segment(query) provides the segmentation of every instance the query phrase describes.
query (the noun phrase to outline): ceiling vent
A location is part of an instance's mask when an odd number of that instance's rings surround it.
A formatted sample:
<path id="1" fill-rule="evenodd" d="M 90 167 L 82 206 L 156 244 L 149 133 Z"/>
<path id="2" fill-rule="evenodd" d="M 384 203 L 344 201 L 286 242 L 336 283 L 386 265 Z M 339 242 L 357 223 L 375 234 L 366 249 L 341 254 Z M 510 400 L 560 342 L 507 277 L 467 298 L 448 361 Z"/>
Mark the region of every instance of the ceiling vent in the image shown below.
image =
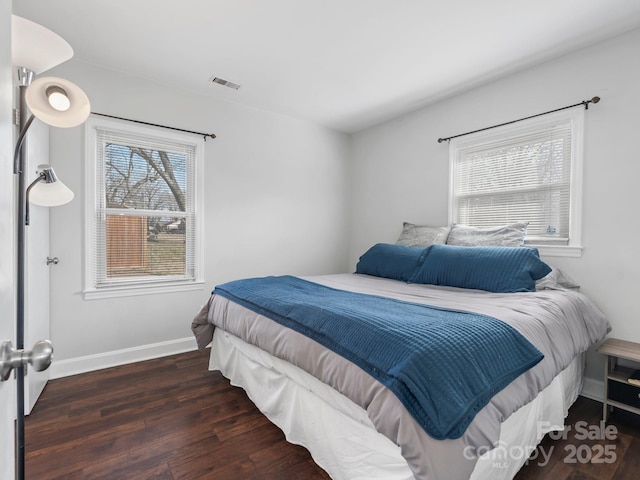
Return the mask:
<path id="1" fill-rule="evenodd" d="M 242 86 L 238 84 L 218 77 L 214 77 L 211 81 L 214 83 L 218 84 L 237 90 Z"/>

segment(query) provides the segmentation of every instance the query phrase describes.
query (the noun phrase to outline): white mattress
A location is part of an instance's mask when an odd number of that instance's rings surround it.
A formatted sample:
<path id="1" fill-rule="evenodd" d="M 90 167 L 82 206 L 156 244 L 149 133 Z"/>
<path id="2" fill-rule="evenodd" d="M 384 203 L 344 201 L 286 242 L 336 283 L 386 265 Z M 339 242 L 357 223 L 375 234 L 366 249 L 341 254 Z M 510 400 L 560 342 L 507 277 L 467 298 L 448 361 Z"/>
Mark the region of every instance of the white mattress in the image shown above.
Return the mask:
<path id="1" fill-rule="evenodd" d="M 218 328 L 215 331 L 211 351 L 210 370 L 220 370 L 234 385 L 242 387 L 260 410 L 284 432 L 288 441 L 306 447 L 316 462 L 335 480 L 404 480 L 413 478 L 410 468 L 400 453 L 400 448 L 386 437 L 377 432 L 366 411 L 338 392 L 296 366 L 272 355 Z M 582 387 L 584 356 L 579 356 L 563 371 L 531 402 L 518 410 L 502 423 L 498 448 L 485 453 L 477 463 L 471 477 L 475 480 L 486 479 L 494 480 L 511 479 L 524 463 L 546 432 L 562 428 L 570 405 L 575 401 Z"/>

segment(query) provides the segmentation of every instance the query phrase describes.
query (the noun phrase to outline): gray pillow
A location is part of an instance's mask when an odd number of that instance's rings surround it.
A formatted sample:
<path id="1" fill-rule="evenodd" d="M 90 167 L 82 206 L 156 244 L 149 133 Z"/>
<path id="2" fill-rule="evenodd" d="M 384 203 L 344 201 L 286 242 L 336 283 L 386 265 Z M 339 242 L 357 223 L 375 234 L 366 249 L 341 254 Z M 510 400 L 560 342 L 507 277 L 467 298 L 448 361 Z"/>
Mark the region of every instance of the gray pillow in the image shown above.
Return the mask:
<path id="1" fill-rule="evenodd" d="M 563 272 L 555 267 L 550 265 L 552 271 L 544 277 L 536 281 L 536 291 L 547 289 L 554 290 L 570 290 L 579 291 L 581 285 L 579 285 Z"/>
<path id="2" fill-rule="evenodd" d="M 396 244 L 409 246 L 421 246 L 425 247 L 435 244 L 442 244 L 446 243 L 451 229 L 449 226 L 435 227 L 430 226 L 416 225 L 407 222 L 403 222 L 403 230 L 400 236 L 396 242 Z"/>
<path id="3" fill-rule="evenodd" d="M 515 223 L 499 227 L 491 227 L 487 228 L 475 227 L 464 225 L 453 225 L 446 244 L 464 246 L 505 246 L 518 247 L 523 245 L 527 227 L 527 223 Z"/>

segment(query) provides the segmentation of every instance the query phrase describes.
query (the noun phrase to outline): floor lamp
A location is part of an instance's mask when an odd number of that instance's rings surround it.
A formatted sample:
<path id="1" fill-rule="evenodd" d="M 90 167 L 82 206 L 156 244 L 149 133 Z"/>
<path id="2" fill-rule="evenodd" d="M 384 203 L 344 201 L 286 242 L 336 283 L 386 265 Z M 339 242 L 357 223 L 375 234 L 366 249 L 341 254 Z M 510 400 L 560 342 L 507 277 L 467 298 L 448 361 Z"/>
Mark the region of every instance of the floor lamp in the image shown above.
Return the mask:
<path id="1" fill-rule="evenodd" d="M 19 132 L 14 153 L 14 173 L 17 177 L 17 217 L 16 316 L 16 349 L 9 340 L 0 344 L 0 381 L 8 380 L 12 370 L 16 369 L 17 410 L 16 415 L 16 479 L 23 480 L 25 459 L 24 444 L 24 370 L 29 362 L 36 371 L 44 370 L 50 366 L 53 350 L 51 342 L 47 340 L 36 342 L 31 351 L 24 350 L 25 310 L 25 228 L 29 223 L 28 212 L 30 203 L 56 207 L 72 200 L 74 194 L 57 177 L 49 165 L 41 165 L 38 169 L 35 180 L 26 187 L 27 173 L 25 169 L 26 157 L 24 148 L 27 131 L 36 117 L 49 125 L 59 127 L 74 127 L 84 122 L 90 114 L 90 103 L 83 91 L 73 83 L 57 77 L 44 77 L 33 80 L 35 74 L 45 71 L 73 57 L 73 51 L 67 42 L 56 34 L 38 24 L 17 16 L 12 16 L 12 62 L 18 69 L 19 97 Z M 27 118 L 28 109 L 32 114 Z"/>

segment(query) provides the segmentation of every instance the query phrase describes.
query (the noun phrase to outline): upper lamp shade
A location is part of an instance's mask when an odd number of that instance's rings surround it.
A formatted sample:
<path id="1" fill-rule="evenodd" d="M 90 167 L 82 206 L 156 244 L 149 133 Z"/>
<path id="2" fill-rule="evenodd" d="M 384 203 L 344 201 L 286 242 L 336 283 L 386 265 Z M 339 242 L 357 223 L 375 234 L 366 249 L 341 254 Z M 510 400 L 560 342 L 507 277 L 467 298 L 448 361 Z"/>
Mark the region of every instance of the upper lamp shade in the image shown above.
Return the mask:
<path id="1" fill-rule="evenodd" d="M 74 53 L 72 47 L 60 36 L 48 29 L 36 23 L 12 14 L 11 34 L 12 56 L 12 64 L 17 67 L 23 67 L 39 74 L 72 58 Z"/>
<path id="2" fill-rule="evenodd" d="M 25 100 L 33 115 L 44 122 L 52 126 L 65 128 L 74 127 L 83 123 L 88 117 L 90 113 L 90 101 L 82 89 L 70 81 L 56 77 L 41 77 L 33 81 L 26 91 Z"/>

